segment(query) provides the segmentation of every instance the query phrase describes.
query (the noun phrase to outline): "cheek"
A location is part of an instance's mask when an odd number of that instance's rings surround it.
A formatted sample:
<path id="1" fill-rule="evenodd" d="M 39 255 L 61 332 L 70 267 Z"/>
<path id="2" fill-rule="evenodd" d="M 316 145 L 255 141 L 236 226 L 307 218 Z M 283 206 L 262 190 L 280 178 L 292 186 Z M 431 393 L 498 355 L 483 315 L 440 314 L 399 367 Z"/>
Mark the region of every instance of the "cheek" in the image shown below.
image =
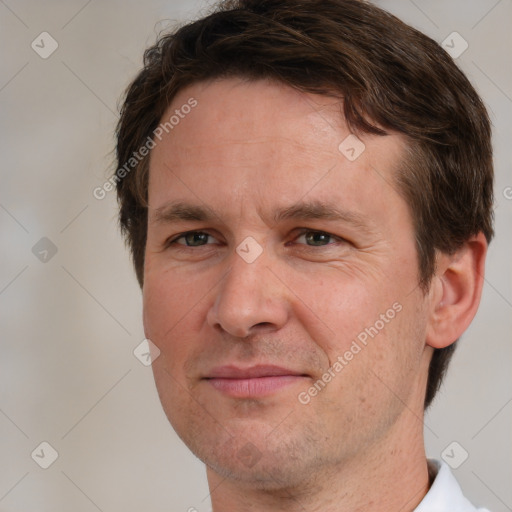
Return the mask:
<path id="1" fill-rule="evenodd" d="M 157 345 L 163 353 L 187 345 L 186 343 L 172 343 L 177 339 L 182 340 L 184 334 L 191 335 L 194 331 L 194 326 L 204 307 L 202 300 L 205 293 L 205 285 L 193 281 L 180 275 L 178 271 L 158 271 L 152 269 L 150 264 L 146 270 L 143 292 L 143 318 L 145 335 Z"/>
<path id="2" fill-rule="evenodd" d="M 389 413 L 389 417 L 403 409 L 404 404 L 412 404 L 411 397 L 418 389 L 418 385 L 421 380 L 421 356 L 423 351 L 425 330 L 424 316 L 415 303 L 409 299 L 403 299 L 399 303 L 399 308 L 392 319 L 390 314 L 386 315 L 386 310 L 382 311 L 389 322 L 373 322 L 372 328 L 367 328 L 364 332 L 368 334 L 365 345 L 357 356 L 357 363 L 354 357 L 354 371 L 358 373 L 361 382 L 360 399 L 366 401 L 366 405 L 382 412 L 382 417 Z M 384 414 L 385 408 L 389 412 Z"/>
<path id="3" fill-rule="evenodd" d="M 204 306 L 200 299 L 205 294 L 203 287 L 197 297 L 193 288 L 182 279 L 180 279 L 179 272 L 164 272 L 160 274 L 148 272 L 144 281 L 143 300 L 143 314 L 145 335 L 160 349 L 160 355 L 152 364 L 153 373 L 160 400 L 169 419 L 174 428 L 179 428 L 180 416 L 177 411 L 188 409 L 187 398 L 190 384 L 186 371 L 186 364 L 193 356 L 197 348 L 200 326 L 205 315 Z"/>
<path id="4" fill-rule="evenodd" d="M 299 273 L 289 274 L 287 281 L 294 294 L 294 315 L 308 332 L 310 336 L 322 349 L 327 355 L 331 362 L 348 351 L 352 343 L 360 333 L 364 337 L 365 330 L 374 325 L 379 319 L 381 314 L 392 307 L 393 302 L 390 298 L 389 290 L 380 289 L 378 284 L 372 278 L 365 281 L 360 278 L 356 280 L 350 272 L 337 269 L 324 269 L 314 274 L 305 275 Z"/>
<path id="5" fill-rule="evenodd" d="M 398 278 L 394 279 L 355 278 L 349 273 L 342 274 L 338 269 L 335 274 L 328 276 L 294 276 L 293 291 L 300 300 L 295 301 L 295 315 L 309 335 L 326 355 L 324 372 L 331 368 L 336 376 L 331 390 L 338 396 L 344 396 L 349 389 L 354 400 L 365 404 L 366 408 L 375 406 L 375 402 L 389 405 L 396 401 L 395 393 L 409 392 L 419 367 L 424 339 L 425 314 L 418 306 L 419 298 L 416 293 L 411 294 L 406 281 Z M 330 401 L 333 395 L 326 393 L 322 397 Z"/>

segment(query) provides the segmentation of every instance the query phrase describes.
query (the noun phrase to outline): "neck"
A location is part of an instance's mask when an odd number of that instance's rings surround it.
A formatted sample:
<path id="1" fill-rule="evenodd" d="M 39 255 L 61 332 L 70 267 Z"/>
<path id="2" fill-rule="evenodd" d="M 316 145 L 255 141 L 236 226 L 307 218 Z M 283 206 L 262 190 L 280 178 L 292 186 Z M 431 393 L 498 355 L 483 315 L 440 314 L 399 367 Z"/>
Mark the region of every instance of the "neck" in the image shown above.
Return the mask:
<path id="1" fill-rule="evenodd" d="M 307 510 L 311 512 L 339 512 L 344 511 L 359 512 L 411 512 L 416 508 L 428 491 L 431 484 L 424 447 L 423 432 L 423 411 L 413 411 L 405 409 L 400 420 L 389 430 L 384 438 L 377 439 L 372 445 L 349 460 L 342 460 L 334 467 L 327 467 L 315 474 L 308 474 L 306 478 L 295 485 L 275 489 L 261 488 L 258 483 L 250 484 L 223 477 L 214 472 L 211 468 L 207 468 L 207 475 L 212 501 L 212 512 L 237 512 L 241 510 L 249 510 L 253 512 L 297 512 Z"/>

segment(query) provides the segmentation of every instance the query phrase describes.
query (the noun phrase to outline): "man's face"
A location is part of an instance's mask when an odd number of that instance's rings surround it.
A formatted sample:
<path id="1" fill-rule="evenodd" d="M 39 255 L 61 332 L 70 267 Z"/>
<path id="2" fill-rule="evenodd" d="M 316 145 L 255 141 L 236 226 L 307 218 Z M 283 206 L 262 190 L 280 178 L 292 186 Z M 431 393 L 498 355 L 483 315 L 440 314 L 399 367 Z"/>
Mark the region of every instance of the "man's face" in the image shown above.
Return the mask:
<path id="1" fill-rule="evenodd" d="M 418 287 L 417 257 L 411 215 L 392 178 L 403 156 L 403 141 L 398 135 L 358 137 L 365 145 L 364 151 L 354 138 L 343 142 L 351 132 L 343 122 L 341 103 L 329 97 L 301 93 L 282 85 L 231 79 L 194 85 L 180 92 L 161 121 L 167 121 L 177 108 L 181 119 L 153 148 L 150 162 L 148 230 L 143 291 L 145 334 L 162 352 L 152 365 L 161 403 L 173 427 L 192 451 L 217 473 L 269 487 L 309 479 L 317 470 L 337 467 L 381 445 L 399 447 L 391 441 L 421 430 L 422 403 L 428 363 L 425 348 L 428 301 Z M 198 102 L 194 109 L 182 108 L 192 97 Z M 324 215 L 338 209 L 339 216 Z"/>

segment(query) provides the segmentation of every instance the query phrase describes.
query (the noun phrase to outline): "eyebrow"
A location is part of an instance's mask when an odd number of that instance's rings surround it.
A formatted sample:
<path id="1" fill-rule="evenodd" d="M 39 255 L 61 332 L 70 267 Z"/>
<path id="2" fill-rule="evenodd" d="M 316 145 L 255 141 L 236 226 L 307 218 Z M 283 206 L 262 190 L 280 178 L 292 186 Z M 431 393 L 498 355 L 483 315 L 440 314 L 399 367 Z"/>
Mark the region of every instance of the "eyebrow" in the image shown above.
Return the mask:
<path id="1" fill-rule="evenodd" d="M 302 221 L 311 220 L 320 220 L 344 222 L 364 231 L 371 231 L 371 223 L 367 217 L 357 212 L 350 211 L 340 208 L 335 205 L 318 201 L 303 201 L 287 207 L 282 207 L 275 210 L 272 217 L 275 224 L 288 220 Z M 190 221 L 195 222 L 210 222 L 221 218 L 210 209 L 202 206 L 181 201 L 172 201 L 154 210 L 152 222 L 158 224 L 166 224 L 176 222 Z"/>

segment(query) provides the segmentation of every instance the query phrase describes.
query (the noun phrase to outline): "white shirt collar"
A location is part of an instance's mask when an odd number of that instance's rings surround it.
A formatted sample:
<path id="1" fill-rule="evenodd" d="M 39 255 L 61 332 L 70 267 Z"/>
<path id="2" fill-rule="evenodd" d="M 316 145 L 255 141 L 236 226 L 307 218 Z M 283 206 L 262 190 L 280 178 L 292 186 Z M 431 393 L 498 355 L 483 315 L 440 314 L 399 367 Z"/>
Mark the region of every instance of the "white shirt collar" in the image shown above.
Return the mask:
<path id="1" fill-rule="evenodd" d="M 450 468 L 445 462 L 434 459 L 428 459 L 428 463 L 434 470 L 437 474 L 430 489 L 418 506 L 413 512 L 490 512 L 486 509 L 482 508 L 475 508 L 464 496 L 461 489 Z"/>

